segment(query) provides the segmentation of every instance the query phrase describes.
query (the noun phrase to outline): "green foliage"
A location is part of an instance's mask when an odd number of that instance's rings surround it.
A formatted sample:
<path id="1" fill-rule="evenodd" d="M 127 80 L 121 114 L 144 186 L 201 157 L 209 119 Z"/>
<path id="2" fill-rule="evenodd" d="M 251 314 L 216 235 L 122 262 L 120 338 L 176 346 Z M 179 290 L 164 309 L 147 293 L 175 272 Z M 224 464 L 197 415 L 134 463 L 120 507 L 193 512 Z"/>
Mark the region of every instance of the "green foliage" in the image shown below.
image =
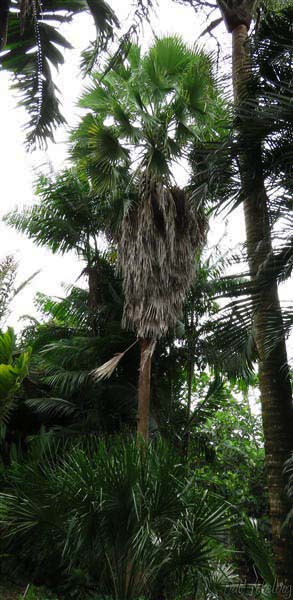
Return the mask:
<path id="1" fill-rule="evenodd" d="M 197 401 L 190 426 L 190 460 L 198 481 L 203 488 L 212 490 L 225 499 L 239 510 L 244 511 L 255 518 L 266 520 L 268 512 L 266 493 L 266 480 L 264 468 L 264 451 L 260 418 L 253 415 L 245 398 L 242 399 L 237 388 L 222 381 L 221 389 L 217 388 L 209 395 L 208 385 L 212 391 L 212 382 L 207 375 L 203 374 L 195 378 L 193 390 L 194 397 Z"/>
<path id="2" fill-rule="evenodd" d="M 286 519 L 284 523 L 284 531 L 288 533 L 288 538 L 293 530 L 293 453 L 285 463 L 284 468 L 284 476 L 286 480 L 286 490 L 288 501 L 288 513 Z"/>
<path id="3" fill-rule="evenodd" d="M 76 165 L 56 176 L 40 179 L 36 190 L 41 201 L 33 207 L 7 216 L 8 223 L 54 253 L 73 251 L 84 261 L 88 288 L 73 286 L 62 299 L 38 294 L 36 301 L 42 321 L 32 320 L 22 334 L 21 347 L 32 346 L 32 355 L 28 372 L 29 351 L 15 358 L 12 336 L 0 335 L 1 364 L 11 376 L 20 370 L 9 395 L 18 393 L 24 377 L 21 407 L 8 433 L 12 442 L 0 475 L 3 491 L 0 498 L 1 550 L 13 570 L 17 565 L 34 582 L 47 582 L 67 599 L 85 599 L 90 592 L 116 600 L 146 598 L 236 599 L 232 584 L 237 581 L 231 555 L 227 550 L 231 521 L 235 526 L 235 509 L 257 519 L 265 530 L 267 510 L 263 443 L 259 419 L 251 414 L 245 388 L 256 356 L 251 327 L 251 304 L 245 297 L 251 286 L 246 277 L 221 277 L 230 263 L 228 257 L 196 256 L 195 264 L 196 278 L 186 300 L 181 321 L 177 323 L 176 332 L 159 341 L 153 357 L 151 420 L 152 445 L 138 448 L 128 437 L 135 427 L 137 399 L 138 350 L 136 345 L 124 356 L 110 382 L 96 382 L 92 370 L 134 342 L 134 337 L 121 329 L 123 290 L 116 269 L 116 246 L 124 216 L 139 209 L 143 184 L 142 172 L 168 186 L 173 186 L 174 165 L 188 157 L 197 174 L 184 191 L 197 210 L 205 198 L 208 209 L 219 201 L 240 200 L 236 164 L 237 140 L 226 136 L 232 117 L 216 91 L 211 59 L 198 49 L 189 49 L 178 37 L 159 38 L 145 57 L 134 43 L 128 46 L 129 53 L 104 75 L 96 74 L 80 105 L 89 111 L 72 137 L 72 154 Z M 241 522 L 243 560 L 252 564 L 269 584 L 273 575 L 270 554 L 265 555 L 262 539 L 245 517 Z M 284 142 L 283 136 L 272 130 L 263 137 L 269 173 L 269 151 L 273 166 L 282 170 L 277 146 Z M 280 280 L 290 274 L 290 251 L 284 246 L 284 255 L 273 264 Z M 106 255 L 97 250 L 100 232 L 114 245 Z M 234 298 L 219 314 L 218 297 Z M 279 54 L 271 57 L 274 78 L 278 75 Z M 271 269 L 270 257 L 260 275 L 267 285 L 266 268 Z M 271 203 L 271 218 L 276 224 L 279 214 Z M 159 211 L 154 210 L 158 232 L 162 224 Z M 237 381 L 226 381 L 225 374 L 237 373 Z M 290 182 L 286 157 L 286 199 Z M 263 64 L 262 85 L 270 80 Z M 55 62 L 62 59 L 53 41 Z M 39 591 L 32 587 L 29 593 L 37 600 Z M 291 481 L 289 465 L 287 471 L 290 500 Z M 160 443 L 161 436 L 177 453 Z M 51 125 L 45 126 L 39 135 L 47 135 Z M 86 3 L 78 1 L 75 6 L 82 10 Z M 119 431 L 124 438 L 111 439 Z M 265 117 L 270 120 L 271 103 Z M 39 50 L 27 60 L 35 60 Z"/>
<path id="4" fill-rule="evenodd" d="M 25 391 L 25 404 L 35 416 L 50 432 L 60 436 L 99 435 L 106 432 L 112 433 L 125 427 L 134 426 L 136 410 L 136 386 L 138 374 L 138 351 L 136 346 L 127 354 L 111 380 L 99 383 L 94 380 L 92 372 L 98 365 L 108 360 L 116 352 L 121 352 L 134 341 L 131 335 L 121 330 L 120 324 L 122 311 L 121 284 L 115 275 L 113 267 L 105 260 L 100 265 L 100 278 L 97 290 L 98 304 L 95 321 L 97 333 L 93 334 L 90 324 L 88 300 L 89 294 L 86 289 L 73 288 L 64 300 L 56 300 L 40 295 L 38 297 L 38 306 L 45 316 L 46 322 L 30 324 L 23 333 L 22 343 L 32 345 L 32 356 L 30 372 L 30 382 Z"/>
<path id="5" fill-rule="evenodd" d="M 28 372 L 30 356 L 30 349 L 25 352 L 16 354 L 15 341 L 15 336 L 13 331 L 10 327 L 6 333 L 0 333 L 0 423 L 5 423 L 8 419 L 14 407 L 15 401 L 15 395 L 19 390 L 25 377 L 27 376 Z"/>
<path id="6" fill-rule="evenodd" d="M 244 516 L 240 529 L 240 536 L 241 542 L 246 548 L 250 556 L 253 560 L 253 562 L 259 574 L 263 579 L 265 583 L 269 585 L 273 590 L 276 576 L 273 561 L 268 544 L 258 535 L 257 526 L 255 523 L 246 516 Z M 272 592 L 272 598 L 276 597 Z"/>
<path id="7" fill-rule="evenodd" d="M 29 587 L 25 596 L 26 600 L 58 600 L 56 596 L 49 591 L 44 588 L 37 587 L 33 586 L 29 586 Z M 17 600 L 23 600 L 23 594 L 21 594 L 18 598 Z"/>
<path id="8" fill-rule="evenodd" d="M 134 442 L 119 439 L 110 444 L 99 444 L 89 456 L 80 448 L 70 448 L 68 454 L 59 458 L 51 454 L 44 454 L 23 464 L 14 461 L 6 473 L 6 490 L 0 495 L 0 521 L 9 552 L 17 545 L 19 557 L 31 563 L 40 575 L 61 565 L 65 570 L 80 567 L 88 571 L 95 582 L 99 593 L 110 593 L 115 598 L 136 598 L 158 588 L 166 590 L 168 597 L 175 598 L 178 589 L 194 590 L 203 589 L 209 583 L 213 571 L 221 556 L 225 560 L 223 541 L 228 522 L 227 508 L 212 496 L 208 496 L 197 488 L 195 480 L 188 481 L 186 468 L 178 462 L 178 457 L 164 446 L 137 448 Z"/>
<path id="9" fill-rule="evenodd" d="M 41 3 L 32 1 L 24 2 L 16 0 L 9 11 L 2 11 L 0 15 L 1 46 L 4 50 L 0 56 L 1 67 L 7 70 L 13 75 L 14 81 L 13 87 L 19 93 L 21 105 L 25 108 L 30 119 L 26 125 L 28 145 L 42 144 L 49 138 L 53 139 L 53 133 L 57 126 L 64 124 L 65 120 L 60 111 L 59 92 L 52 75 L 52 67 L 58 69 L 64 62 L 63 50 L 71 48 L 71 44 L 59 31 L 58 26 L 62 23 L 70 22 L 74 16 L 86 11 L 92 14 L 97 30 L 97 45 L 105 48 L 106 42 L 113 38 L 114 30 L 119 24 L 116 16 L 108 4 L 102 0 L 50 0 L 45 0 Z"/>
<path id="10" fill-rule="evenodd" d="M 136 177 L 140 169 L 146 170 L 155 178 L 160 178 L 166 181 L 170 179 L 172 161 L 177 162 L 182 156 L 189 140 L 195 137 L 197 128 L 209 121 L 211 109 L 221 111 L 221 102 L 216 93 L 213 78 L 210 58 L 200 50 L 188 48 L 178 36 L 158 39 L 146 56 L 141 56 L 140 48 L 134 45 L 130 47 L 127 57 L 105 76 L 96 73 L 94 82 L 80 100 L 80 105 L 90 111 L 73 134 L 73 156 L 83 164 L 97 190 L 102 193 L 119 188 L 119 182 L 125 178 L 125 170 L 134 165 Z M 106 119 L 111 118 L 112 124 L 107 124 Z M 139 156 L 134 156 L 137 148 L 139 148 Z"/>
<path id="11" fill-rule="evenodd" d="M 59 252 L 63 253 L 73 250 L 84 256 L 88 250 L 89 238 L 95 238 L 101 228 L 102 207 L 96 196 L 91 190 L 88 181 L 80 176 L 72 169 L 51 178 L 41 177 L 36 185 L 36 193 L 40 199 L 40 203 L 26 209 L 21 212 L 17 210 L 7 215 L 5 220 L 17 230 L 24 233 L 38 245 L 49 247 L 53 253 Z"/>
<path id="12" fill-rule="evenodd" d="M 12 294 L 12 292 L 15 281 L 17 266 L 12 256 L 8 256 L 1 260 L 0 267 L 0 320 L 2 321 L 5 317 L 7 313 Z"/>
<path id="13" fill-rule="evenodd" d="M 273 281 L 281 282 L 289 278 L 292 270 L 292 219 L 291 215 L 292 193 L 292 94 L 291 77 L 292 55 L 292 6 L 288 5 L 278 12 L 267 11 L 259 23 L 256 31 L 250 40 L 252 76 L 244 98 L 236 110 L 234 123 L 230 122 L 230 133 L 204 143 L 199 139 L 195 141 L 190 156 L 194 175 L 191 187 L 195 199 L 204 200 L 216 212 L 230 211 L 240 205 L 252 190 L 253 182 L 251 176 L 244 179 L 240 186 L 238 158 L 244 151 L 249 158 L 256 177 L 264 177 L 273 248 L 269 255 L 263 244 L 258 250 L 261 266 L 253 276 L 253 283 L 247 276 L 247 248 L 243 249 L 242 261 L 236 256 L 237 269 L 242 274 L 227 295 L 230 301 L 220 311 L 212 332 L 206 339 L 212 350 L 221 337 L 223 350 L 218 353 L 217 366 L 229 373 L 250 374 L 257 357 L 253 325 L 253 316 Z M 263 325 L 265 340 L 265 350 L 268 355 L 292 328 L 292 308 L 284 302 L 281 315 L 267 310 Z M 238 136 L 239 122 L 243 133 Z"/>

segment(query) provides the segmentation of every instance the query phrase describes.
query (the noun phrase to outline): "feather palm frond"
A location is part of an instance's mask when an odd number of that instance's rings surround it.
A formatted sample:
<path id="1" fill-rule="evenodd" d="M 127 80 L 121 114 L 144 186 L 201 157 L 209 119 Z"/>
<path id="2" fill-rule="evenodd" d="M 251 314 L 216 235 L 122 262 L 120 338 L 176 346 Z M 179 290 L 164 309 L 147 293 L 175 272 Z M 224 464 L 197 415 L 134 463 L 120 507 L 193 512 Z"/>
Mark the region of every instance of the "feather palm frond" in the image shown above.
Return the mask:
<path id="1" fill-rule="evenodd" d="M 254 325 L 267 292 L 273 284 L 288 280 L 292 273 L 292 193 L 293 189 L 292 162 L 293 117 L 292 108 L 292 22 L 293 12 L 292 3 L 286 3 L 275 11 L 265 10 L 257 29 L 250 39 L 252 75 L 241 105 L 236 107 L 234 124 L 231 118 L 229 132 L 203 143 L 195 140 L 190 156 L 193 172 L 190 193 L 195 201 L 203 200 L 215 212 L 230 211 L 242 204 L 250 193 L 258 177 L 264 178 L 265 192 L 261 200 L 267 205 L 272 246 L 259 242 L 251 255 L 252 262 L 257 257 L 258 266 L 256 271 L 251 269 L 251 282 L 246 281 L 245 272 L 240 276 L 238 286 L 232 286 L 225 295 L 233 299 L 219 311 L 213 333 L 209 334 L 206 341 L 212 357 L 217 347 L 216 360 L 220 368 L 249 372 L 257 358 Z M 283 302 L 280 310 L 270 310 L 269 306 L 263 311 L 262 322 L 265 355 L 269 356 L 292 328 L 292 308 Z M 238 156 L 250 156 L 254 177 L 243 175 L 240 185 Z M 243 258 L 247 261 L 247 247 L 244 247 Z M 239 135 L 239 123 L 241 123 L 241 135 Z"/>
<path id="2" fill-rule="evenodd" d="M 59 91 L 53 77 L 51 66 L 57 70 L 64 62 L 64 49 L 71 49 L 71 43 L 58 31 L 58 26 L 62 23 L 69 23 L 75 15 L 88 11 L 93 17 L 97 32 L 96 43 L 99 52 L 105 50 L 108 42 L 113 39 L 115 30 L 119 27 L 118 19 L 108 3 L 103 0 L 48 0 L 5 0 L 1 2 L 0 13 L 0 50 L 5 49 L 0 58 L 0 65 L 13 75 L 14 87 L 20 96 L 20 103 L 27 111 L 29 118 L 26 128 L 28 144 L 34 146 L 35 144 L 44 145 L 48 139 L 52 139 L 53 133 L 57 126 L 64 124 L 65 120 L 60 110 Z"/>
<path id="3" fill-rule="evenodd" d="M 33 398 L 26 400 L 25 404 L 31 409 L 36 412 L 43 415 L 48 416 L 55 416 L 68 417 L 75 416 L 80 413 L 79 407 L 75 405 L 64 398 L 46 397 L 41 398 Z"/>

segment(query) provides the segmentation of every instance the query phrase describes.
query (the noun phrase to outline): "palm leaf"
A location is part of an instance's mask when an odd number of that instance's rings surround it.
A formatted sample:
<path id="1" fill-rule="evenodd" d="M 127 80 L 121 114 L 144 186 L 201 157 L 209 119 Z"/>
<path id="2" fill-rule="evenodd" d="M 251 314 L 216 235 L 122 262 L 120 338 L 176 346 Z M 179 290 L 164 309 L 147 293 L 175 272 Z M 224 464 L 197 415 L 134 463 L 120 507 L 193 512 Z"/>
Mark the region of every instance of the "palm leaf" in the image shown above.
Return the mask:
<path id="1" fill-rule="evenodd" d="M 265 544 L 258 531 L 257 527 L 252 520 L 245 516 L 244 515 L 240 530 L 241 532 L 241 540 L 258 571 L 258 572 L 268 586 L 270 586 L 273 591 L 275 582 L 275 574 L 272 557 L 269 552 L 269 548 Z M 272 592 L 272 598 L 276 597 Z"/>
<path id="2" fill-rule="evenodd" d="M 12 74 L 14 79 L 13 87 L 18 92 L 21 104 L 28 112 L 29 120 L 26 126 L 27 140 L 29 146 L 46 143 L 47 138 L 52 139 L 54 130 L 66 121 L 60 111 L 60 105 L 58 89 L 53 79 L 51 66 L 56 69 L 64 63 L 63 52 L 65 48 L 71 49 L 70 44 L 57 28 L 58 23 L 70 22 L 73 16 L 85 11 L 90 11 L 95 21 L 100 50 L 105 49 L 108 41 L 113 38 L 115 28 L 119 25 L 116 15 L 104 0 L 66 0 L 62 2 L 58 0 L 45 0 L 41 3 L 33 0 L 23 3 L 17 1 L 12 3 L 11 11 L 0 16 L 2 45 L 5 49 L 1 56 L 1 66 Z"/>
<path id="3" fill-rule="evenodd" d="M 79 408 L 69 401 L 62 398 L 43 397 L 41 398 L 33 398 L 26 400 L 26 406 L 33 410 L 41 415 L 49 416 L 68 417 L 76 416 L 79 412 Z"/>

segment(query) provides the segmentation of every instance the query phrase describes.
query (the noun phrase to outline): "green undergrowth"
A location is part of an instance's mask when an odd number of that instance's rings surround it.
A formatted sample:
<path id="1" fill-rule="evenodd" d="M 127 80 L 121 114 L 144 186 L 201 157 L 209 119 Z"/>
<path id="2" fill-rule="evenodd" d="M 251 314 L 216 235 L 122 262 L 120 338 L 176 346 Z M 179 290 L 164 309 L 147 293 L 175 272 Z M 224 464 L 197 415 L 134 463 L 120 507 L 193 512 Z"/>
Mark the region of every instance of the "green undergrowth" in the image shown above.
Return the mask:
<path id="1" fill-rule="evenodd" d="M 60 600 L 57 596 L 48 590 L 43 587 L 30 586 L 22 585 L 17 586 L 8 584 L 0 584 L 0 600 Z"/>

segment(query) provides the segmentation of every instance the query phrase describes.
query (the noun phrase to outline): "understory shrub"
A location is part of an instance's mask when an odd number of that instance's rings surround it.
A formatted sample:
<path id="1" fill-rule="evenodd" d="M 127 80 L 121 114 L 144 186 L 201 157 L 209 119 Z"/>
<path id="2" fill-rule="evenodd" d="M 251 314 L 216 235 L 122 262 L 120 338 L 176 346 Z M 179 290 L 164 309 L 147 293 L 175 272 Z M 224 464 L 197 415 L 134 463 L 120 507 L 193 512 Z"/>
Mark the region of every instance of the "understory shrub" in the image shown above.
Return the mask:
<path id="1" fill-rule="evenodd" d="M 84 596 L 90 591 L 119 600 L 130 600 L 142 596 L 147 598 L 164 597 L 170 599 L 184 593 L 191 593 L 198 598 L 209 589 L 223 589 L 233 575 L 231 567 L 226 566 L 228 555 L 224 544 L 229 526 L 228 508 L 216 498 L 199 490 L 194 479 L 189 479 L 187 467 L 180 463 L 175 453 L 160 442 L 156 447 L 136 446 L 135 441 L 122 441 L 118 438 L 107 445 L 102 442 L 87 451 L 81 446 L 68 447 L 66 452 L 46 451 L 38 455 L 33 452 L 29 458 L 21 462 L 14 460 L 5 473 L 5 489 L 0 496 L 0 519 L 2 531 L 2 551 L 18 561 L 34 581 L 47 583 L 52 586 L 67 585 L 66 597 L 71 598 L 69 588 L 74 579 L 80 578 L 79 584 L 73 583 L 71 588 L 83 589 Z"/>

